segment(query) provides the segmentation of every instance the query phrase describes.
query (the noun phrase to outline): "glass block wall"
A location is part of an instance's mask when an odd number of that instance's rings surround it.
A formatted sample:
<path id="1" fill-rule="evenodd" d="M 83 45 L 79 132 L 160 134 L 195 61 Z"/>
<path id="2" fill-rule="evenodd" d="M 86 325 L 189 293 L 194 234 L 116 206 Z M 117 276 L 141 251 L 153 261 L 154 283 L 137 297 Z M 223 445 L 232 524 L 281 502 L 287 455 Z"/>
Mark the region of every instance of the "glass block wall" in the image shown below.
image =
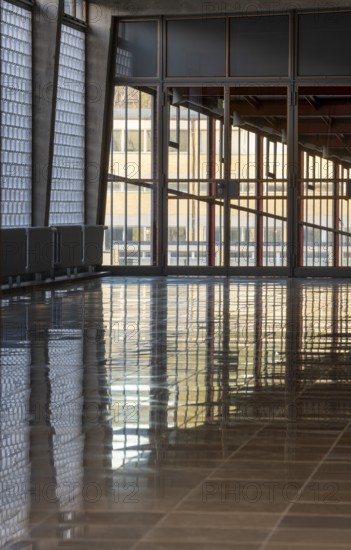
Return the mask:
<path id="1" fill-rule="evenodd" d="M 63 24 L 61 34 L 61 42 L 59 64 L 57 99 L 54 144 L 53 166 L 50 205 L 49 225 L 62 224 L 80 224 L 84 223 L 85 128 L 85 33 Z"/>
<path id="2" fill-rule="evenodd" d="M 0 38 L 1 90 L 1 128 L 0 132 L 1 188 L 1 214 L 0 223 L 1 227 L 22 227 L 31 225 L 32 165 L 32 41 L 31 33 L 32 19 L 31 11 L 12 4 L 4 0 L 0 0 L 0 15 L 1 33 Z"/>

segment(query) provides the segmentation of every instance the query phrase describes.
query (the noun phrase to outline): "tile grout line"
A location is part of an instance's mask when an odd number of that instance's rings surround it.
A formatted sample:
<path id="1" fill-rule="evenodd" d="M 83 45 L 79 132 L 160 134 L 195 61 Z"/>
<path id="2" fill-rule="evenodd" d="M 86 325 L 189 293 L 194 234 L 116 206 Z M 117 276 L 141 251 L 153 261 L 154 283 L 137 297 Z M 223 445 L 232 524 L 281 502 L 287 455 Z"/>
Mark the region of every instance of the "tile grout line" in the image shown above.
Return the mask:
<path id="1" fill-rule="evenodd" d="M 255 437 L 265 428 L 270 424 L 264 424 L 250 436 L 248 440 L 243 443 L 215 468 L 193 488 L 184 495 L 167 513 L 140 538 L 129 550 L 136 550 L 139 544 L 145 542 L 145 537 L 150 534 L 153 530 L 161 525 L 167 518 L 171 514 L 178 510 L 177 509 L 192 493 L 196 491 L 208 480 L 212 478 L 213 474 L 221 468 L 225 464 L 238 452 Z"/>
<path id="2" fill-rule="evenodd" d="M 145 542 L 145 537 L 150 534 L 153 530 L 161 525 L 166 519 L 170 514 L 174 513 L 183 502 L 188 498 L 190 494 L 198 489 L 204 483 L 209 479 L 212 479 L 214 473 L 218 471 L 225 464 L 238 452 L 264 429 L 270 426 L 274 425 L 274 421 L 270 420 L 264 424 L 242 444 L 240 446 L 215 468 L 195 487 L 192 489 L 178 502 L 157 522 L 129 549 L 132 550 L 137 550 L 138 544 Z M 293 401 L 294 402 L 303 395 L 307 388 L 303 387 Z"/>
<path id="3" fill-rule="evenodd" d="M 301 487 L 300 494 L 306 487 L 309 482 L 310 482 L 321 466 L 325 461 L 327 457 L 337 444 L 346 431 L 351 427 L 351 421 L 349 421 L 337 437 L 334 442 L 324 455 L 306 480 Z M 265 540 L 260 546 L 260 550 L 265 550 L 266 546 L 270 541 L 273 535 L 277 530 L 279 525 L 284 517 L 288 514 L 291 507 L 298 501 L 293 501 L 288 504 L 286 509 L 281 513 L 276 523 Z"/>

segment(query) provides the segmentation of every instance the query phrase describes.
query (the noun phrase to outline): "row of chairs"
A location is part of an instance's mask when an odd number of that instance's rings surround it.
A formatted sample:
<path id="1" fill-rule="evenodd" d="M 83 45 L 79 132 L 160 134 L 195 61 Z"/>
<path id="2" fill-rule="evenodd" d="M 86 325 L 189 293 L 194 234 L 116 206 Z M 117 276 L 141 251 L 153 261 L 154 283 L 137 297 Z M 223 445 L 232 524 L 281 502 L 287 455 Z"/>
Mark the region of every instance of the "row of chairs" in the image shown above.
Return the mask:
<path id="1" fill-rule="evenodd" d="M 47 274 L 52 278 L 64 272 L 69 275 L 80 270 L 92 271 L 97 266 L 102 265 L 103 239 L 105 226 L 81 225 L 64 225 L 51 227 L 8 228 L 0 230 L 1 260 L 0 270 L 3 284 L 7 280 L 11 284 L 12 280 L 20 281 L 22 277 L 40 279 Z"/>

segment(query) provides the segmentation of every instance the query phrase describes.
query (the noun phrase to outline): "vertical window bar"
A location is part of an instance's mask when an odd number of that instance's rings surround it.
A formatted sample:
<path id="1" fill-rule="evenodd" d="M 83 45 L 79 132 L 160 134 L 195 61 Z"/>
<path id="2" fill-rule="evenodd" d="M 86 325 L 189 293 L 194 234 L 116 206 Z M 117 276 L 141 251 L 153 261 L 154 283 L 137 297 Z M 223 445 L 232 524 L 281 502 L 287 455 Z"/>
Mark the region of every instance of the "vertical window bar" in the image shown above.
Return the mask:
<path id="1" fill-rule="evenodd" d="M 141 102 L 142 96 L 140 91 L 138 91 L 138 176 L 141 180 L 141 150 L 142 146 L 141 135 L 141 113 L 142 115 L 141 109 L 142 107 Z M 139 183 L 138 188 L 138 264 L 140 267 L 141 261 L 141 186 Z"/>
<path id="2" fill-rule="evenodd" d="M 190 168 L 190 109 L 187 109 L 187 194 L 190 190 L 189 188 Z M 190 237 L 191 239 L 190 230 L 190 201 L 188 196 L 186 200 L 187 208 L 187 260 L 184 265 L 190 265 Z"/>
<path id="3" fill-rule="evenodd" d="M 110 264 L 113 265 L 113 259 L 114 248 L 113 244 L 114 240 L 113 232 L 114 226 L 113 221 L 114 223 L 113 216 L 113 198 L 114 180 L 113 178 L 114 174 L 113 151 L 114 153 L 113 134 L 112 130 L 111 142 L 110 155 L 110 172 L 112 176 L 110 183 L 110 224 L 111 228 L 110 237 Z"/>
<path id="4" fill-rule="evenodd" d="M 125 140 L 124 163 L 125 163 L 124 170 L 124 175 L 126 181 L 128 172 L 128 115 L 129 87 L 125 86 L 125 126 L 124 130 L 125 136 Z M 129 187 L 127 182 L 125 181 L 124 186 L 124 265 L 127 265 L 127 253 L 128 231 L 128 222 L 127 218 L 128 210 L 128 195 Z"/>
<path id="5" fill-rule="evenodd" d="M 340 235 L 339 237 L 340 224 L 339 220 L 340 216 L 340 207 L 339 194 L 340 184 L 338 180 L 340 179 L 340 165 L 333 161 L 333 176 L 334 180 L 333 187 L 333 193 L 334 197 L 333 201 L 334 205 L 334 210 L 333 214 L 334 218 L 334 228 L 336 232 L 334 235 L 334 239 L 333 246 L 334 247 L 333 254 L 333 260 L 332 264 L 336 267 L 342 265 L 342 261 L 340 261 L 340 253 L 339 249 L 340 243 Z"/>
<path id="6" fill-rule="evenodd" d="M 316 202 L 316 157 L 311 155 L 312 171 L 312 222 L 314 226 L 316 223 L 316 208 L 315 210 Z M 312 230 L 313 237 L 312 250 L 313 248 L 312 255 L 312 264 L 314 267 L 316 260 L 316 246 L 315 246 L 317 230 L 314 227 Z M 310 205 L 311 201 L 310 196 L 308 199 Z M 309 208 L 310 211 L 310 206 Z"/>
<path id="7" fill-rule="evenodd" d="M 303 164 L 302 168 L 301 173 L 303 180 L 300 187 L 301 191 L 301 195 L 304 196 L 307 194 L 306 189 L 306 185 L 309 163 L 309 158 L 304 151 L 301 155 L 303 159 Z M 302 232 L 303 237 L 300 241 L 300 246 L 303 246 L 303 251 L 304 261 L 303 265 L 306 266 L 307 264 L 307 242 L 306 235 L 307 229 L 304 225 Z M 308 203 L 304 197 L 301 201 L 303 205 L 301 209 L 303 216 L 302 220 L 307 221 L 306 217 L 308 214 Z"/>
<path id="8" fill-rule="evenodd" d="M 152 198 L 150 237 L 152 240 L 151 245 L 152 261 L 152 265 L 155 266 L 160 262 L 158 247 L 158 242 L 161 237 L 161 232 L 157 222 L 158 214 L 163 205 L 159 204 L 159 181 L 160 176 L 158 168 L 158 151 L 160 142 L 158 130 L 158 110 L 157 108 L 158 94 L 151 97 L 151 131 L 150 138 L 151 160 L 151 174 L 153 179 Z M 145 148 L 146 146 L 147 141 L 145 139 Z M 158 182 L 154 181 L 157 177 Z M 167 200 L 165 196 L 163 200 Z"/>
<path id="9" fill-rule="evenodd" d="M 341 218 L 344 223 L 343 227 L 345 231 L 350 232 L 349 215 L 349 200 L 341 199 L 342 216 Z M 345 265 L 349 267 L 350 263 L 349 254 L 349 245 L 350 237 L 343 237 L 343 248 L 347 247 L 345 251 L 346 253 L 346 262 L 342 265 Z M 344 168 L 342 169 L 343 179 L 341 189 L 341 193 L 343 197 L 346 197 L 346 182 L 348 175 L 348 170 Z M 346 201 L 346 206 L 345 204 Z"/>
<path id="10" fill-rule="evenodd" d="M 215 154 L 213 145 L 214 141 L 214 126 L 213 121 L 208 115 L 206 118 L 206 170 L 206 177 L 208 178 L 207 189 L 207 196 L 213 197 L 215 194 L 215 186 L 213 182 L 215 175 L 213 166 L 215 158 Z M 211 246 L 211 241 L 215 232 L 215 224 L 213 211 L 216 207 L 209 203 L 206 208 L 206 231 L 203 237 L 207 242 L 207 246 Z M 210 248 L 207 255 L 207 262 L 210 266 L 214 265 L 212 251 Z M 200 176 L 204 177 L 205 173 Z"/>
<path id="11" fill-rule="evenodd" d="M 325 204 L 326 209 L 325 218 L 325 223 L 327 227 L 328 221 L 327 199 L 322 199 L 323 185 L 322 179 L 323 177 L 323 161 L 320 157 L 320 167 L 318 181 L 319 179 L 319 216 L 320 238 L 320 258 L 319 265 L 322 266 L 323 262 L 323 249 L 326 245 L 326 239 L 324 236 L 325 232 L 321 229 L 323 217 L 322 216 L 322 209 Z"/>
<path id="12" fill-rule="evenodd" d="M 219 175 L 222 180 L 223 175 L 223 171 L 222 154 L 223 148 L 224 126 L 224 122 L 219 121 L 217 125 L 217 133 L 219 133 L 219 149 L 220 153 L 219 164 Z M 224 250 L 222 234 L 223 232 L 223 206 L 219 206 L 215 208 L 219 210 L 219 227 L 221 258 L 221 265 L 223 265 L 224 257 Z"/>
<path id="13" fill-rule="evenodd" d="M 249 211 L 250 205 L 250 201 L 249 197 L 250 193 L 249 172 L 250 156 L 250 146 L 249 133 L 250 132 L 246 131 L 246 175 L 245 173 L 246 181 L 246 206 L 247 210 L 246 215 L 246 247 L 245 245 L 246 251 L 246 265 L 250 265 L 250 253 L 251 249 L 250 244 L 250 216 Z"/>
<path id="14" fill-rule="evenodd" d="M 177 189 L 179 192 L 180 186 L 180 181 L 179 183 L 180 175 L 180 108 L 181 107 L 177 106 L 176 117 L 176 140 L 178 144 L 177 155 Z M 179 234 L 180 230 L 179 226 L 180 220 L 180 199 L 178 198 L 176 199 L 177 209 L 177 225 L 176 229 L 177 239 L 177 259 L 176 261 L 177 265 L 180 265 L 180 255 Z"/>
<path id="15" fill-rule="evenodd" d="M 286 196 L 287 192 L 286 181 L 286 174 L 287 154 L 286 156 L 287 150 L 287 145 L 284 144 L 283 147 L 283 179 L 283 187 L 282 185 L 283 193 L 283 216 L 287 218 L 287 203 Z M 282 223 L 283 229 L 284 227 L 282 242 L 282 258 L 284 257 L 283 252 L 285 245 L 286 242 L 287 228 L 288 221 L 283 221 Z M 301 247 L 301 242 L 300 245 Z"/>
<path id="16" fill-rule="evenodd" d="M 274 174 L 274 214 L 276 217 L 277 211 L 277 201 L 276 197 L 277 193 L 277 144 L 275 141 L 273 145 L 274 151 L 274 166 L 273 170 Z M 273 262 L 272 262 L 275 267 L 276 264 L 276 245 L 277 225 L 276 218 L 274 218 L 273 242 Z"/>
<path id="17" fill-rule="evenodd" d="M 305 198 L 303 199 L 305 208 L 304 211 L 304 219 L 307 223 L 310 219 L 310 204 L 308 196 L 309 196 L 308 184 L 309 182 L 309 175 L 311 170 L 310 165 L 310 158 L 308 154 L 304 152 L 305 164 L 305 179 L 303 189 Z M 308 229 L 304 227 L 304 240 L 307 244 L 307 233 Z M 306 265 L 308 265 L 308 256 L 307 251 L 308 247 L 306 246 Z"/>
<path id="18" fill-rule="evenodd" d="M 343 222 L 343 228 L 348 234 L 350 230 L 349 227 L 348 204 L 347 200 L 345 205 L 345 200 L 341 197 L 340 204 L 342 209 L 342 213 L 341 218 Z M 343 248 L 343 252 L 342 256 L 346 261 L 343 260 L 343 265 L 349 266 L 349 236 L 342 236 Z M 347 170 L 343 168 L 342 171 L 343 175 L 343 179 L 342 183 L 340 187 L 340 194 L 344 197 L 346 194 L 346 185 L 345 181 L 347 177 Z"/>
<path id="19" fill-rule="evenodd" d="M 266 149 L 266 203 L 266 212 L 269 212 L 269 176 L 270 150 L 270 144 L 269 140 L 265 137 Z M 269 238 L 268 229 L 268 220 L 266 217 L 265 222 L 266 245 L 265 251 L 266 253 L 266 266 L 269 262 L 269 245 L 268 236 Z"/>
<path id="20" fill-rule="evenodd" d="M 328 228 L 330 227 L 330 222 L 333 223 L 333 220 L 330 220 L 329 211 L 329 184 L 330 186 L 329 177 L 329 161 L 325 160 L 325 166 L 322 166 L 322 169 L 320 173 L 320 191 L 321 199 L 320 224 L 322 228 L 322 224 L 323 225 Z M 324 235 L 323 242 L 321 249 L 322 259 L 321 265 L 329 266 L 329 239 L 330 231 L 323 231 Z M 323 206 L 325 210 L 325 221 L 323 218 Z M 323 252 L 325 252 L 325 257 L 323 260 Z"/>
<path id="21" fill-rule="evenodd" d="M 307 198 L 303 200 L 306 205 L 305 220 L 309 222 L 310 217 L 311 205 L 309 197 L 310 193 L 308 188 L 310 173 L 314 171 L 311 162 L 311 157 L 305 152 L 306 168 L 306 173 L 305 175 L 306 179 L 304 183 L 304 194 Z M 308 246 L 306 246 L 306 265 L 309 265 L 308 252 Z M 308 228 L 305 227 L 304 230 L 305 238 L 306 243 L 307 241 L 307 234 Z M 312 231 L 313 241 L 314 239 L 314 228 Z M 312 247 L 312 257 L 313 255 L 314 244 Z"/>
<path id="22" fill-rule="evenodd" d="M 342 165 L 338 163 L 337 165 L 338 169 L 337 172 L 339 180 L 338 190 L 338 194 L 339 214 L 340 218 L 339 222 L 341 226 L 341 230 L 345 230 L 344 219 L 345 221 L 344 212 L 344 202 L 342 198 L 343 192 L 343 177 L 344 179 L 343 169 Z M 346 243 L 344 236 L 340 234 L 339 241 L 339 266 L 345 266 L 344 259 L 343 249 Z"/>
<path id="23" fill-rule="evenodd" d="M 224 145 L 223 140 L 224 142 L 224 122 L 219 122 L 220 126 L 219 145 L 219 169 L 220 171 L 219 176 L 221 180 L 223 177 L 223 161 L 222 163 L 223 157 Z"/>
<path id="24" fill-rule="evenodd" d="M 197 176 L 198 180 L 197 185 L 197 194 L 200 198 L 201 190 L 201 185 L 200 181 L 199 181 L 201 177 L 200 170 L 201 138 L 201 118 L 198 112 L 197 125 Z M 201 221 L 200 214 L 200 206 L 202 202 L 198 201 L 197 206 L 197 264 L 199 267 L 200 263 L 200 219 Z M 202 252 L 204 253 L 204 249 Z M 206 251 L 206 246 L 205 249 Z"/>
<path id="25" fill-rule="evenodd" d="M 300 197 L 299 202 L 298 208 L 299 216 L 298 220 L 301 224 L 301 222 L 305 221 L 306 212 L 307 210 L 305 200 L 306 199 L 302 198 L 305 194 L 306 180 L 307 182 L 306 169 L 308 172 L 308 158 L 305 152 L 304 153 L 300 148 L 299 153 L 300 165 L 299 170 L 299 174 L 301 178 L 299 185 L 298 192 Z M 307 266 L 307 261 L 306 226 L 300 224 L 298 232 L 298 246 L 299 262 L 299 266 Z"/>
<path id="26" fill-rule="evenodd" d="M 241 262 L 241 194 L 239 189 L 239 194 L 238 205 L 239 207 L 237 211 L 238 213 L 237 217 L 238 219 L 238 250 L 237 254 L 238 258 L 238 265 L 240 268 Z M 242 147 L 241 132 L 241 128 L 239 127 L 237 132 L 238 138 L 238 166 L 239 182 L 239 186 L 241 189 L 241 161 Z"/>
<path id="27" fill-rule="evenodd" d="M 326 190 L 326 200 L 325 198 L 326 206 L 325 204 L 327 218 L 326 223 L 327 228 L 334 226 L 333 200 L 329 197 L 334 193 L 330 193 L 330 189 L 333 185 L 333 181 L 330 181 L 330 175 L 329 171 L 331 167 L 331 163 L 327 160 L 327 181 L 322 183 L 323 194 L 324 192 L 324 186 Z M 326 255 L 325 264 L 328 266 L 331 260 L 329 253 L 329 245 L 331 244 L 333 250 L 334 246 L 333 247 L 334 234 L 328 230 L 326 233 L 326 246 L 325 244 L 326 251 Z M 321 223 L 322 224 L 324 223 L 322 218 Z"/>
<path id="28" fill-rule="evenodd" d="M 256 171 L 257 182 L 256 183 L 256 191 L 257 197 L 256 204 L 256 208 L 258 212 L 263 212 L 263 202 L 262 198 L 263 194 L 263 179 L 264 175 L 263 168 L 263 136 L 256 132 L 256 147 L 255 151 Z M 256 238 L 257 248 L 256 261 L 256 265 L 260 267 L 263 265 L 263 218 L 262 214 L 257 214 Z"/>
<path id="29" fill-rule="evenodd" d="M 349 209 L 350 205 L 350 200 L 347 200 L 347 232 L 350 233 L 350 213 Z M 350 237 L 347 237 L 347 265 L 350 266 Z M 346 170 L 348 180 L 350 177 L 350 169 Z M 344 183 L 344 193 L 346 196 L 346 183 Z"/>

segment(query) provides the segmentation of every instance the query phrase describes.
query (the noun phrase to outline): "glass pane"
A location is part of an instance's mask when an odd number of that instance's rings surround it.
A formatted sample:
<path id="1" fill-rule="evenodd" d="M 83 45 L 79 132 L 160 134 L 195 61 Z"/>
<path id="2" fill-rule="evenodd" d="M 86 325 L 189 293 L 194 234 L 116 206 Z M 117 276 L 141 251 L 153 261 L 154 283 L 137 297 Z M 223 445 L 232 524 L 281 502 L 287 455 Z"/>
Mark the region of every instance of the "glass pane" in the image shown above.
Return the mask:
<path id="1" fill-rule="evenodd" d="M 167 77 L 182 76 L 225 76 L 226 72 L 226 23 L 225 19 L 204 19 L 172 20 L 167 22 Z"/>
<path id="2" fill-rule="evenodd" d="M 148 77 L 156 77 L 158 73 L 158 21 L 126 22 L 120 21 L 118 27 L 118 37 L 116 67 L 116 75 L 121 76 Z"/>
<path id="3" fill-rule="evenodd" d="M 285 15 L 280 16 L 238 17 L 230 19 L 230 74 L 233 76 L 287 76 L 289 63 L 289 17 Z"/>
<path id="4" fill-rule="evenodd" d="M 231 88 L 231 176 L 238 187 L 238 196 L 230 200 L 230 265 L 236 267 L 281 267 L 287 265 L 287 147 L 286 143 L 287 105 L 286 88 L 266 88 L 258 94 L 256 88 Z"/>
<path id="5" fill-rule="evenodd" d="M 221 178 L 223 170 L 223 124 L 224 116 L 222 87 L 208 88 L 172 88 L 169 93 L 168 163 L 168 266 L 218 266 L 223 264 L 224 257 L 223 226 L 223 215 L 224 199 L 216 198 L 216 179 Z"/>
<path id="6" fill-rule="evenodd" d="M 299 237 L 298 258 L 298 266 L 328 267 L 351 266 L 351 221 L 349 185 L 351 171 L 351 160 L 349 146 L 351 142 L 351 124 L 348 114 L 351 103 L 351 87 L 301 87 L 299 91 L 299 175 L 298 200 L 298 233 Z"/>
<path id="7" fill-rule="evenodd" d="M 349 76 L 350 72 L 351 45 L 350 38 L 351 12 L 329 12 L 325 13 L 303 14 L 298 16 L 298 74 L 301 76 L 310 76 L 314 75 L 329 76 Z"/>
<path id="8" fill-rule="evenodd" d="M 157 248 L 156 244 L 157 230 L 157 179 L 155 110 L 157 97 L 156 91 L 153 87 L 141 89 L 127 86 L 116 86 L 113 113 L 113 127 L 111 144 L 109 176 L 105 223 L 109 226 L 105 233 L 104 264 L 141 266 L 142 265 L 157 265 Z"/>

